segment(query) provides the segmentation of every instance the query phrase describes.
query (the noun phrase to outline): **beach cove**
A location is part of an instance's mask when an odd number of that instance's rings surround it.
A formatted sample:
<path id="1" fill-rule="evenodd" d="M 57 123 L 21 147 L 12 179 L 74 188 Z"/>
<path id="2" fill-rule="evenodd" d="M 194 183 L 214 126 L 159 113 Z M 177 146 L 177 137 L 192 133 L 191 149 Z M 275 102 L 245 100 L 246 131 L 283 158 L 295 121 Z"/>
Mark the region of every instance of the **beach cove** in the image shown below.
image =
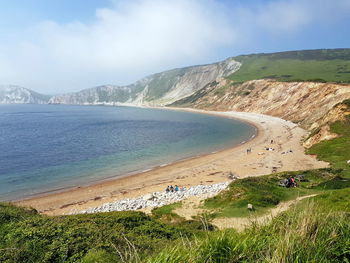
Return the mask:
<path id="1" fill-rule="evenodd" d="M 115 201 L 142 196 L 150 193 L 162 191 L 169 185 L 193 186 L 202 184 L 206 185 L 227 182 L 232 174 L 240 178 L 251 176 L 257 176 L 274 172 L 312 169 L 328 167 L 327 163 L 316 160 L 314 156 L 306 155 L 300 142 L 307 132 L 291 122 L 282 119 L 260 114 L 239 112 L 214 112 L 192 109 L 166 108 L 168 109 L 186 111 L 237 119 L 250 123 L 257 128 L 257 135 L 250 140 L 232 148 L 180 161 L 164 166 L 157 167 L 152 170 L 132 175 L 104 181 L 55 193 L 46 194 L 29 199 L 15 202 L 20 205 L 30 206 L 47 215 L 58 215 L 74 213 Z M 265 148 L 274 148 L 270 152 Z M 251 149 L 251 153 L 247 153 L 247 149 Z"/>

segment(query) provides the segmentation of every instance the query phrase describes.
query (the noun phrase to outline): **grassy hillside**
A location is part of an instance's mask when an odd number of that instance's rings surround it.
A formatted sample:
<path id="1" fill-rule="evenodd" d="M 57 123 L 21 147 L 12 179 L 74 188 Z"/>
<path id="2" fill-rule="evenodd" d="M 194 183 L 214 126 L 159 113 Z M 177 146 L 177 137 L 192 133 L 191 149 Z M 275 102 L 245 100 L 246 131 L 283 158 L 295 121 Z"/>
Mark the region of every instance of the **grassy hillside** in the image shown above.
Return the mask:
<path id="1" fill-rule="evenodd" d="M 350 187 L 350 178 L 341 177 L 341 171 L 333 169 L 320 169 L 316 170 L 297 172 L 287 172 L 276 174 L 241 179 L 233 182 L 229 187 L 229 189 L 212 198 L 207 199 L 204 204 L 204 208 L 211 211 L 210 218 L 223 217 L 244 217 L 253 215 L 257 216 L 267 212 L 271 208 L 284 201 L 292 200 L 298 197 L 307 195 L 324 193 L 324 187 L 328 184 L 328 189 Z M 302 174 L 306 181 L 298 182 L 298 188 L 285 188 L 278 185 L 279 181 L 290 176 L 294 176 Z M 254 204 L 254 212 L 247 210 L 247 204 Z M 342 182 L 341 186 L 335 185 L 335 181 L 339 180 L 341 178 Z"/>
<path id="2" fill-rule="evenodd" d="M 314 200 L 301 203 L 293 209 L 275 218 L 270 224 L 263 226 L 253 226 L 240 234 L 233 230 L 212 232 L 204 238 L 194 241 L 187 241 L 165 249 L 156 256 L 151 258 L 145 262 L 152 263 L 214 263 L 249 262 L 273 262 L 277 263 L 284 262 L 349 262 L 350 258 L 350 226 L 349 222 L 350 218 L 349 213 L 339 212 L 324 212 L 323 207 L 318 204 L 318 199 L 314 197 Z M 350 191 L 339 193 L 339 195 L 348 195 Z"/>
<path id="3" fill-rule="evenodd" d="M 235 73 L 229 76 L 228 79 L 234 80 L 236 82 L 244 82 L 250 80 L 271 78 L 281 81 L 310 81 L 325 82 L 350 83 L 350 49 L 331 49 L 327 50 L 317 50 L 295 51 L 266 54 L 262 54 L 244 55 L 233 58 L 242 63 L 241 68 Z"/>
<path id="4" fill-rule="evenodd" d="M 158 73 L 152 76 L 153 77 L 151 81 L 148 85 L 150 87 L 147 96 L 147 100 L 152 100 L 160 98 L 162 96 L 172 88 L 178 81 L 182 76 L 186 74 L 187 71 L 193 68 L 194 67 L 189 67 L 185 68 L 181 68 L 168 71 L 162 73 Z"/>
<path id="5" fill-rule="evenodd" d="M 120 262 L 121 260 L 136 261 L 138 257 L 144 257 L 153 253 L 162 247 L 182 237 L 191 237 L 195 231 L 188 227 L 183 227 L 165 224 L 140 212 L 118 212 L 68 216 L 50 217 L 37 214 L 35 210 L 30 210 L 16 207 L 10 204 L 0 203 L 0 262 L 95 262 L 93 258 L 99 258 L 98 262 Z"/>
<path id="6" fill-rule="evenodd" d="M 347 177 L 350 177 L 350 164 L 347 164 L 347 160 L 350 160 L 350 115 L 347 115 L 344 121 L 338 121 L 330 125 L 330 131 L 339 135 L 338 137 L 328 141 L 324 141 L 314 146 L 308 150 L 308 154 L 316 154 L 320 160 L 324 160 L 331 163 L 333 168 L 342 169 L 342 174 Z M 350 100 L 346 100 L 342 103 L 350 109 Z"/>

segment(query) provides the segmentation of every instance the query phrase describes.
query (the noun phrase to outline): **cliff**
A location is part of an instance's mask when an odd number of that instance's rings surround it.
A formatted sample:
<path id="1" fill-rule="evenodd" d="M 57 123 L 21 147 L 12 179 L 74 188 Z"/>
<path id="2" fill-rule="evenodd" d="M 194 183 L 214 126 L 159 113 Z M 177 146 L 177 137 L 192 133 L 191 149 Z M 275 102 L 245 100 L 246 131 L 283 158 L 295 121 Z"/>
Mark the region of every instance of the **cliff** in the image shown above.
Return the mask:
<path id="1" fill-rule="evenodd" d="M 292 121 L 309 130 L 312 136 L 307 140 L 305 146 L 309 146 L 321 140 L 333 137 L 329 132 L 328 124 L 344 118 L 344 115 L 349 114 L 342 105 L 343 100 L 350 99 L 350 85 L 325 83 L 307 82 L 281 82 L 273 80 L 254 80 L 245 82 L 240 84 L 227 79 L 222 79 L 219 81 L 215 81 L 188 97 L 180 100 L 172 104 L 172 106 L 191 107 L 209 110 L 220 111 L 234 111 L 253 112 L 270 115 Z"/>
<path id="2" fill-rule="evenodd" d="M 22 87 L 10 85 L 2 85 L 4 86 L 0 86 L 0 104 L 13 104 L 11 103 L 18 104 L 43 104 L 48 103 L 50 96 L 40 94 L 28 89 Z"/>
<path id="3" fill-rule="evenodd" d="M 72 104 L 95 105 L 101 104 L 110 105 L 165 105 L 185 97 L 202 88 L 207 84 L 219 78 L 227 76 L 233 73 L 239 69 L 241 64 L 231 58 L 224 61 L 208 65 L 196 66 L 171 70 L 149 76 L 142 79 L 133 84 L 126 86 L 121 86 L 107 85 L 83 90 L 79 92 L 55 96 L 50 99 L 49 103 L 60 104 Z"/>
<path id="4" fill-rule="evenodd" d="M 58 95 L 50 98 L 20 87 L 10 86 L 0 91 L 0 103 L 41 103 L 91 105 L 160 106 L 170 105 L 175 106 L 185 106 L 211 110 L 225 111 L 229 110 L 255 112 L 275 116 L 298 123 L 302 127 L 310 131 L 310 136 L 305 142 L 305 146 L 309 146 L 322 140 L 336 136 L 329 131 L 328 124 L 337 120 L 341 120 L 349 112 L 340 103 L 350 97 L 350 49 L 324 49 L 281 52 L 276 53 L 244 55 L 227 59 L 221 62 L 205 65 L 175 69 L 151 75 L 127 86 L 105 85 L 67 94 Z"/>

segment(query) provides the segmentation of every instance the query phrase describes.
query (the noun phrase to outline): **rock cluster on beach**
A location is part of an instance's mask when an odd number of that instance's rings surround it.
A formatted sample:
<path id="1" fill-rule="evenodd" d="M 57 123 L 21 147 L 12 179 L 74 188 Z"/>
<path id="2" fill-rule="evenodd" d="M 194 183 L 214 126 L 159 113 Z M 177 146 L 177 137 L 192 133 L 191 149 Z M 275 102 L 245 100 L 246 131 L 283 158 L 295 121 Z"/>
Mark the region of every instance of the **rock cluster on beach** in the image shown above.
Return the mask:
<path id="1" fill-rule="evenodd" d="M 74 212 L 71 214 L 78 214 L 93 213 L 102 212 L 121 211 L 136 210 L 143 209 L 149 207 L 159 207 L 168 204 L 177 202 L 192 196 L 197 196 L 210 197 L 216 194 L 227 187 L 229 184 L 229 182 L 220 183 L 209 185 L 198 185 L 180 190 L 176 192 L 156 192 L 139 197 L 138 198 L 121 200 L 114 202 L 106 203 L 100 206 L 91 208 L 78 212 Z"/>

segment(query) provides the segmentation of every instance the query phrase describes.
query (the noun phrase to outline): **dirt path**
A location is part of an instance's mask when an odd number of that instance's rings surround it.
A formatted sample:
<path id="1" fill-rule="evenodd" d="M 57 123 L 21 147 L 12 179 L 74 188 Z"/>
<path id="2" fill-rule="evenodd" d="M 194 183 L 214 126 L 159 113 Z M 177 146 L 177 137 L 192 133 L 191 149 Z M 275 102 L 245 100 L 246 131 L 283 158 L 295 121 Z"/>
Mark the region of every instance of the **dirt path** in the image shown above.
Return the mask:
<path id="1" fill-rule="evenodd" d="M 204 197 L 192 197 L 182 201 L 182 206 L 172 211 L 187 220 L 191 220 L 193 217 L 203 213 L 205 210 L 198 207 L 201 205 L 201 201 L 205 199 Z"/>
<path id="2" fill-rule="evenodd" d="M 241 231 L 250 226 L 253 224 L 259 224 L 259 225 L 268 223 L 270 221 L 276 216 L 282 212 L 286 211 L 287 210 L 293 205 L 304 199 L 316 196 L 316 194 L 312 194 L 312 195 L 303 196 L 296 199 L 285 202 L 280 203 L 277 207 L 271 209 L 268 214 L 267 214 L 260 216 L 255 216 L 239 218 L 218 218 L 214 219 L 211 223 L 219 228 L 219 229 L 234 228 L 239 231 Z"/>

